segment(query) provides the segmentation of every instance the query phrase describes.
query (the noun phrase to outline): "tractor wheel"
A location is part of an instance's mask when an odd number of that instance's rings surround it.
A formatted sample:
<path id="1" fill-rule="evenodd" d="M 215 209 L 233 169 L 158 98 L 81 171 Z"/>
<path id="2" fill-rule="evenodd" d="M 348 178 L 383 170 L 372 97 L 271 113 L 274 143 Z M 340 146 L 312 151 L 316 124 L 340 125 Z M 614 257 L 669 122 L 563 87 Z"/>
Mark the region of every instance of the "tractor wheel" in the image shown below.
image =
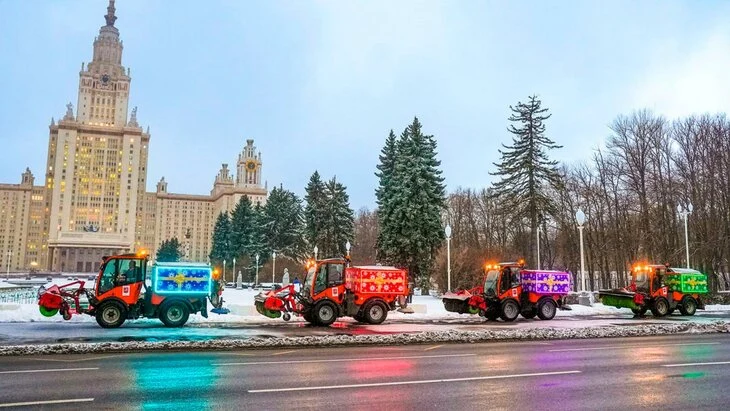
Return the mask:
<path id="1" fill-rule="evenodd" d="M 518 303 L 515 300 L 509 299 L 502 303 L 500 318 L 501 317 L 503 321 L 508 322 L 512 322 L 517 318 L 520 313 L 520 308 Z"/>
<path id="2" fill-rule="evenodd" d="M 313 309 L 312 316 L 315 324 L 322 326 L 329 326 L 337 320 L 337 307 L 331 302 L 326 300 L 317 304 Z"/>
<path id="3" fill-rule="evenodd" d="M 367 323 L 376 325 L 384 322 L 387 317 L 388 311 L 386 307 L 382 302 L 378 301 L 371 301 L 364 307 L 363 318 Z"/>
<path id="4" fill-rule="evenodd" d="M 675 308 L 670 308 L 667 314 L 668 315 L 670 315 L 674 313 L 675 312 Z"/>
<path id="5" fill-rule="evenodd" d="M 496 318 L 499 318 L 500 314 L 499 310 L 495 309 L 496 308 L 491 308 L 486 311 L 485 316 L 488 320 L 494 321 L 498 319 Z"/>
<path id="6" fill-rule="evenodd" d="M 667 315 L 669 311 L 669 303 L 666 299 L 662 297 L 658 297 L 654 302 L 651 308 L 652 314 L 656 317 L 662 317 Z"/>
<path id="7" fill-rule="evenodd" d="M 631 309 L 632 312 L 637 316 L 644 316 L 647 311 L 647 308 L 641 308 L 639 309 Z"/>
<path id="8" fill-rule="evenodd" d="M 284 313 L 282 317 L 284 321 L 289 321 L 291 319 L 291 315 L 288 313 Z"/>
<path id="9" fill-rule="evenodd" d="M 678 308 L 681 314 L 687 316 L 691 316 L 695 314 L 697 307 L 697 303 L 694 298 L 689 296 L 685 296 L 682 300 Z"/>
<path id="10" fill-rule="evenodd" d="M 127 318 L 127 310 L 119 301 L 109 301 L 101 304 L 96 310 L 96 320 L 99 325 L 104 328 L 116 328 L 121 326 Z"/>
<path id="11" fill-rule="evenodd" d="M 523 309 L 523 311 L 521 313 L 522 316 L 527 319 L 531 319 L 535 317 L 538 313 L 537 309 L 535 307 L 531 307 L 528 309 Z"/>
<path id="12" fill-rule="evenodd" d="M 557 306 L 553 299 L 546 298 L 538 302 L 537 309 L 537 316 L 542 320 L 550 320 L 554 318 L 556 314 Z"/>
<path id="13" fill-rule="evenodd" d="M 176 300 L 163 305 L 160 312 L 160 320 L 168 327 L 182 327 L 187 321 L 190 314 L 188 307 L 183 301 Z"/>

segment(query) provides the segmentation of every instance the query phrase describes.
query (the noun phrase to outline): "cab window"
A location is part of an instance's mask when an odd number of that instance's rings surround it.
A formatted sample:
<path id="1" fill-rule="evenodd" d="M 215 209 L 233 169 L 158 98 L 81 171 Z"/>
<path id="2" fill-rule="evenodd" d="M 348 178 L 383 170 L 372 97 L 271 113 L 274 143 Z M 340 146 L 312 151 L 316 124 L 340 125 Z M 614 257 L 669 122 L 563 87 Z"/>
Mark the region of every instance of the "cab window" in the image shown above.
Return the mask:
<path id="1" fill-rule="evenodd" d="M 102 274 L 98 279 L 99 283 L 99 289 L 98 293 L 102 294 L 112 289 L 116 280 L 118 273 L 118 266 L 119 260 L 111 259 L 106 262 L 104 266 L 104 270 Z"/>
<path id="2" fill-rule="evenodd" d="M 314 294 L 317 294 L 332 286 L 342 285 L 344 268 L 343 264 L 337 263 L 331 263 L 329 264 L 322 264 L 319 268 L 315 282 Z"/>

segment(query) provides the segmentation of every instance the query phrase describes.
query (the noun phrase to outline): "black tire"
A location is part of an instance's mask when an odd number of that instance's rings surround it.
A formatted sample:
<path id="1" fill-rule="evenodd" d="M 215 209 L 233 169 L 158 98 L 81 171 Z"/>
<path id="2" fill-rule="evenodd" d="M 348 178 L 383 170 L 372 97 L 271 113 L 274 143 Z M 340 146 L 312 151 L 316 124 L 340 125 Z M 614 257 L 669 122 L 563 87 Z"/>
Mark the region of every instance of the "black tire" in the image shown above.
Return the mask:
<path id="1" fill-rule="evenodd" d="M 385 321 L 387 317 L 388 309 L 384 303 L 380 301 L 371 301 L 365 305 L 363 312 L 363 318 L 367 323 L 375 325 L 380 324 Z"/>
<path id="2" fill-rule="evenodd" d="M 631 309 L 631 310 L 635 315 L 639 316 L 643 316 L 646 314 L 647 310 L 647 308 L 642 308 L 640 309 Z"/>
<path id="3" fill-rule="evenodd" d="M 662 297 L 657 297 L 652 305 L 651 310 L 652 314 L 656 317 L 662 317 L 668 314 L 670 308 L 668 300 Z"/>
<path id="4" fill-rule="evenodd" d="M 524 309 L 521 313 L 522 316 L 527 319 L 531 319 L 535 317 L 538 313 L 537 309 L 536 308 L 531 306 L 529 309 Z"/>
<path id="5" fill-rule="evenodd" d="M 181 327 L 187 322 L 190 312 L 187 305 L 182 301 L 176 300 L 162 305 L 160 312 L 160 320 L 168 327 Z"/>
<path id="6" fill-rule="evenodd" d="M 675 312 L 675 308 L 670 308 L 670 309 L 667 314 L 668 315 L 670 315 L 674 313 Z"/>
<path id="7" fill-rule="evenodd" d="M 304 319 L 306 321 L 312 324 L 316 325 L 316 324 L 312 315 L 312 310 L 308 310 L 310 311 L 305 311 L 302 315 L 302 316 Z"/>
<path id="8" fill-rule="evenodd" d="M 315 305 L 313 309 L 312 316 L 316 325 L 325 326 L 329 326 L 337 320 L 337 308 L 332 302 L 325 300 Z"/>
<path id="9" fill-rule="evenodd" d="M 117 301 L 108 301 L 102 303 L 96 310 L 96 320 L 99 325 L 104 328 L 118 328 L 125 322 L 127 315 L 127 309 L 123 304 Z"/>
<path id="10" fill-rule="evenodd" d="M 689 296 L 685 296 L 682 300 L 678 308 L 681 314 L 687 316 L 693 316 L 697 309 L 697 301 L 693 297 Z"/>
<path id="11" fill-rule="evenodd" d="M 520 309 L 519 305 L 516 301 L 511 299 L 507 299 L 502 303 L 501 308 L 501 312 L 500 317 L 503 321 L 508 322 L 512 322 L 517 318 L 520 313 Z"/>
<path id="12" fill-rule="evenodd" d="M 537 313 L 538 317 L 542 320 L 550 320 L 554 318 L 556 314 L 557 310 L 557 306 L 553 299 L 545 298 L 538 302 L 537 309 Z"/>

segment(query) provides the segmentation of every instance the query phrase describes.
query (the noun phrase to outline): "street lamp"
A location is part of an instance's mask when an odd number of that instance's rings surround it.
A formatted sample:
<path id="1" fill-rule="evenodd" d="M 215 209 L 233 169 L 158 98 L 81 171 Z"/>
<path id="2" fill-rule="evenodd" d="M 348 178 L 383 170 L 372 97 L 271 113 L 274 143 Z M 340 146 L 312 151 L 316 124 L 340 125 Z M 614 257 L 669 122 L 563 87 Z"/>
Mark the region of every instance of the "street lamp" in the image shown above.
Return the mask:
<path id="1" fill-rule="evenodd" d="M 447 291 L 451 291 L 451 278 L 450 255 L 450 243 L 452 232 L 452 227 L 448 223 L 445 229 L 445 234 L 447 242 Z"/>
<path id="2" fill-rule="evenodd" d="M 317 260 L 318 252 L 319 250 L 317 246 L 315 245 L 313 250 L 314 252 L 314 257 L 315 261 Z"/>
<path id="3" fill-rule="evenodd" d="M 347 254 L 347 258 L 351 257 L 350 256 L 350 253 L 351 245 L 349 241 L 350 240 L 348 240 L 345 245 L 346 250 Z"/>
<path id="4" fill-rule="evenodd" d="M 256 264 L 256 275 L 255 282 L 254 286 L 255 286 L 260 283 L 259 282 L 258 270 L 259 266 L 259 255 L 258 252 L 255 256 Z"/>
<path id="5" fill-rule="evenodd" d="M 540 258 L 540 234 L 541 230 L 539 226 L 538 226 L 536 231 L 537 243 L 537 270 L 540 270 L 541 259 Z"/>
<path id="6" fill-rule="evenodd" d="M 235 256 L 232 260 L 233 264 L 232 271 L 232 281 L 235 282 L 236 282 L 236 273 L 235 269 L 236 263 L 236 259 Z"/>
<path id="7" fill-rule="evenodd" d="M 226 268 L 225 270 L 226 265 L 226 261 L 224 258 L 223 263 L 223 279 L 225 284 L 226 278 Z"/>
<path id="8" fill-rule="evenodd" d="M 684 218 L 685 239 L 686 257 L 686 264 L 688 269 L 690 268 L 689 257 L 688 231 L 688 215 L 692 213 L 693 209 L 693 205 L 689 202 L 686 209 L 685 209 L 680 205 L 677 206 L 678 213 Z"/>
<path id="9" fill-rule="evenodd" d="M 581 272 L 582 294 L 580 300 L 582 305 L 590 305 L 590 299 L 586 297 L 587 290 L 586 289 L 585 273 L 584 266 L 584 253 L 583 236 L 583 232 L 584 224 L 586 220 L 586 216 L 582 210 L 578 209 L 575 216 L 579 231 L 580 241 Z"/>
<path id="10" fill-rule="evenodd" d="M 273 263 L 272 270 L 272 285 L 275 281 L 275 268 L 276 256 L 276 252 L 272 252 Z"/>

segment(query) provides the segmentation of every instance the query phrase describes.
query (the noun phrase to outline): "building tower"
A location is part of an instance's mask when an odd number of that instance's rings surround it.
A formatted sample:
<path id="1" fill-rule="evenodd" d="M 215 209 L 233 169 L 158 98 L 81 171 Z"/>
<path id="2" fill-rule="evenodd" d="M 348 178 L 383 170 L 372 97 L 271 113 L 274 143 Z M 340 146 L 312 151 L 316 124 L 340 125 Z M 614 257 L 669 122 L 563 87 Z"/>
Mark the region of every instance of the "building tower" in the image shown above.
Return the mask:
<path id="1" fill-rule="evenodd" d="M 50 204 L 48 268 L 54 271 L 90 272 L 96 270 L 103 255 L 129 251 L 134 248 L 136 230 L 143 225 L 141 218 L 142 203 L 144 199 L 149 141 L 150 137 L 138 124 L 136 106 L 128 117 L 128 107 L 131 77 L 129 70 L 122 65 L 123 45 L 119 37 L 119 31 L 114 25 L 116 20 L 114 0 L 109 0 L 105 22 L 94 41 L 92 62 L 81 66 L 76 112 L 71 102 L 67 105 L 66 114 L 58 123 L 51 123 L 46 174 L 47 198 Z"/>
<path id="2" fill-rule="evenodd" d="M 236 181 L 236 187 L 243 188 L 261 188 L 261 168 L 262 164 L 261 153 L 257 153 L 254 145 L 254 140 L 248 139 L 245 147 L 238 157 Z"/>

